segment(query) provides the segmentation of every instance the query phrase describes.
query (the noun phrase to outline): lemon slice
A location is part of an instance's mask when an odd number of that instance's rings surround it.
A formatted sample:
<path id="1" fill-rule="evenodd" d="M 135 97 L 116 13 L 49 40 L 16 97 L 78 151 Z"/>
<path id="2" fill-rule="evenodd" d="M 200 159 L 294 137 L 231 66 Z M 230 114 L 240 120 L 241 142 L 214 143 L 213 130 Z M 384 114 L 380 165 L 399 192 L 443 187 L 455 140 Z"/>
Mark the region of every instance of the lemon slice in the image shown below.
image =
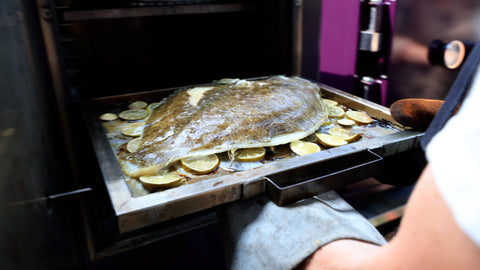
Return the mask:
<path id="1" fill-rule="evenodd" d="M 311 154 L 317 152 L 319 152 L 321 149 L 319 145 L 311 142 L 299 141 L 294 141 L 290 143 L 290 149 L 296 154 L 301 156 Z"/>
<path id="2" fill-rule="evenodd" d="M 145 118 L 148 114 L 148 112 L 146 110 L 142 109 L 129 109 L 131 110 L 122 111 L 119 115 L 119 117 L 125 120 L 139 120 Z"/>
<path id="3" fill-rule="evenodd" d="M 115 114 L 111 113 L 106 113 L 102 114 L 99 118 L 100 120 L 105 121 L 112 121 L 117 119 L 119 117 Z"/>
<path id="4" fill-rule="evenodd" d="M 151 103 L 147 106 L 146 110 L 150 113 L 157 107 L 161 105 L 161 103 L 159 102 L 153 102 L 155 103 Z"/>
<path id="5" fill-rule="evenodd" d="M 144 123 L 132 123 L 121 128 L 121 133 L 127 136 L 136 137 L 140 136 L 142 133 L 144 127 Z"/>
<path id="6" fill-rule="evenodd" d="M 197 174 L 206 174 L 211 172 L 218 168 L 220 162 L 218 157 L 214 154 L 210 155 L 201 157 L 195 157 L 183 159 L 181 160 L 181 164 L 184 169 L 190 172 Z"/>
<path id="7" fill-rule="evenodd" d="M 374 121 L 373 120 L 373 119 L 365 113 L 360 111 L 348 111 L 346 114 L 347 118 L 348 118 L 355 121 L 356 122 L 362 124 L 368 124 Z"/>
<path id="8" fill-rule="evenodd" d="M 332 128 L 330 129 L 329 130 L 329 134 L 336 137 L 344 140 L 348 142 L 351 142 L 360 138 L 361 138 L 361 134 L 357 133 L 356 134 L 352 134 L 350 131 L 343 128 Z"/>
<path id="9" fill-rule="evenodd" d="M 345 112 L 341 107 L 332 105 L 327 105 L 327 108 L 329 117 L 336 117 L 340 118 L 344 116 L 345 114 Z"/>
<path id="10" fill-rule="evenodd" d="M 355 121 L 350 119 L 342 118 L 343 119 L 339 119 L 338 118 L 337 123 L 343 126 L 351 126 L 355 125 L 356 122 Z"/>
<path id="11" fill-rule="evenodd" d="M 328 99 L 323 98 L 322 101 L 323 99 L 324 104 L 331 106 L 335 106 L 338 105 L 338 102 L 334 100 Z"/>
<path id="12" fill-rule="evenodd" d="M 148 105 L 149 104 L 143 101 L 136 101 L 134 102 L 130 104 L 129 104 L 128 108 L 131 109 L 143 109 L 147 108 Z"/>
<path id="13" fill-rule="evenodd" d="M 140 182 L 147 188 L 149 189 L 162 188 L 168 188 L 177 186 L 183 183 L 183 177 L 179 176 L 176 172 L 170 172 L 165 170 L 165 171 L 159 174 L 160 175 L 147 176 L 143 176 L 139 177 Z"/>
<path id="14" fill-rule="evenodd" d="M 138 149 L 140 145 L 140 138 L 137 138 L 130 140 L 127 144 L 126 148 L 128 152 L 133 153 L 135 153 Z"/>
<path id="15" fill-rule="evenodd" d="M 235 151 L 235 159 L 239 161 L 246 162 L 251 162 L 260 160 L 264 158 L 266 152 L 264 148 L 263 147 L 259 147 L 257 148 L 252 148 L 242 149 Z"/>
<path id="16" fill-rule="evenodd" d="M 322 144 L 328 147 L 335 147 L 344 145 L 348 144 L 348 142 L 344 140 L 334 136 L 327 134 L 319 133 L 315 133 L 316 136 L 320 142 Z"/>

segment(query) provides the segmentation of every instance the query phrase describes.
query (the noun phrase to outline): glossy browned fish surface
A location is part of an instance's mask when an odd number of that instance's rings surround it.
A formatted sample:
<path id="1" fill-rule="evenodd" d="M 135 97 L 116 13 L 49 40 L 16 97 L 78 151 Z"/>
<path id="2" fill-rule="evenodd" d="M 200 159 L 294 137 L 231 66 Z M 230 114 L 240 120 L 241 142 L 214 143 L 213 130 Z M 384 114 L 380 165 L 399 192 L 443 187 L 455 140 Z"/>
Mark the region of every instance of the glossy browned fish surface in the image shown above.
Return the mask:
<path id="1" fill-rule="evenodd" d="M 163 101 L 162 105 L 154 109 L 147 121 L 142 135 L 139 149 L 121 160 L 123 172 L 132 177 L 152 174 L 174 162 L 187 157 L 201 156 L 243 148 L 274 146 L 291 142 L 305 137 L 316 131 L 323 123 L 326 118 L 325 109 L 320 97 L 319 86 L 304 79 L 279 76 L 264 80 L 254 81 L 241 80 L 231 84 L 200 87 L 178 90 Z"/>

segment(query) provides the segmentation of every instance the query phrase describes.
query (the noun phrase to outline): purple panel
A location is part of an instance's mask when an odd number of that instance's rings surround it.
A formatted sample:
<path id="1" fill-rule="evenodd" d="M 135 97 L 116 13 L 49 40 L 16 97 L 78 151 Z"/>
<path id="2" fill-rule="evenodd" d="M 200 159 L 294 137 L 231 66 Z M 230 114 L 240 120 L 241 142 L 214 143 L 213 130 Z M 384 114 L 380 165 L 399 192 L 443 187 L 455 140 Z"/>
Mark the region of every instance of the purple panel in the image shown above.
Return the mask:
<path id="1" fill-rule="evenodd" d="M 322 5 L 320 48 L 319 64 L 320 82 L 339 88 L 345 91 L 353 91 L 356 60 L 359 26 L 360 0 L 323 0 Z"/>

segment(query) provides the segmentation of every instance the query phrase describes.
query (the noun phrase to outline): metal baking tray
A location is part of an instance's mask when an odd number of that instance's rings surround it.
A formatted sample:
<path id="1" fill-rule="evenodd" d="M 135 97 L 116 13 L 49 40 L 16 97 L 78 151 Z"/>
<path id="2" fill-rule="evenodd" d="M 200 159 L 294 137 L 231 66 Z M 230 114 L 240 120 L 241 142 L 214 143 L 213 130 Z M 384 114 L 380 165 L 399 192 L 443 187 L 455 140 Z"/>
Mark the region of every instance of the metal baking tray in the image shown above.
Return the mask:
<path id="1" fill-rule="evenodd" d="M 117 220 L 119 232 L 124 233 L 183 216 L 236 200 L 245 199 L 266 193 L 279 205 L 288 203 L 374 176 L 379 167 L 381 158 L 418 147 L 423 133 L 406 129 L 393 120 L 387 108 L 328 86 L 320 84 L 323 97 L 335 100 L 348 108 L 364 111 L 381 123 L 395 130 L 389 134 L 362 140 L 339 147 L 327 149 L 310 155 L 273 160 L 258 166 L 235 172 L 211 175 L 207 178 L 177 187 L 157 192 L 140 194 L 136 192 L 131 180 L 123 174 L 106 130 L 98 118 L 102 113 L 115 111 L 131 102 L 141 100 L 148 102 L 157 102 L 179 88 L 167 89 L 116 96 L 98 98 L 83 104 L 82 108 L 87 127 Z M 322 167 L 334 167 L 333 171 L 322 169 Z M 285 177 L 294 180 L 290 183 L 284 181 Z M 303 189 L 308 192 L 298 192 Z"/>

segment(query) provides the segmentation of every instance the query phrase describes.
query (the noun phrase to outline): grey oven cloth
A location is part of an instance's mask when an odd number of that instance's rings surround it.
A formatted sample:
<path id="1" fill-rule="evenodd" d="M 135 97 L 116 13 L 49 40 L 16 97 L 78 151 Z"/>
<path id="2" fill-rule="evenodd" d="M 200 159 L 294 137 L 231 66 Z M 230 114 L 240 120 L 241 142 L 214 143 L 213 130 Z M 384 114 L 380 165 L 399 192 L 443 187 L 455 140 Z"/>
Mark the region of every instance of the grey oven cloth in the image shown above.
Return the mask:
<path id="1" fill-rule="evenodd" d="M 368 221 L 346 202 L 334 190 L 326 193 L 285 206 L 278 206 L 264 195 L 247 200 L 234 202 L 221 207 L 217 212 L 224 246 L 226 259 L 229 269 L 277 269 L 292 269 L 300 263 L 320 247 L 332 241 L 340 239 L 356 239 L 381 245 L 386 243 L 384 238 Z"/>

